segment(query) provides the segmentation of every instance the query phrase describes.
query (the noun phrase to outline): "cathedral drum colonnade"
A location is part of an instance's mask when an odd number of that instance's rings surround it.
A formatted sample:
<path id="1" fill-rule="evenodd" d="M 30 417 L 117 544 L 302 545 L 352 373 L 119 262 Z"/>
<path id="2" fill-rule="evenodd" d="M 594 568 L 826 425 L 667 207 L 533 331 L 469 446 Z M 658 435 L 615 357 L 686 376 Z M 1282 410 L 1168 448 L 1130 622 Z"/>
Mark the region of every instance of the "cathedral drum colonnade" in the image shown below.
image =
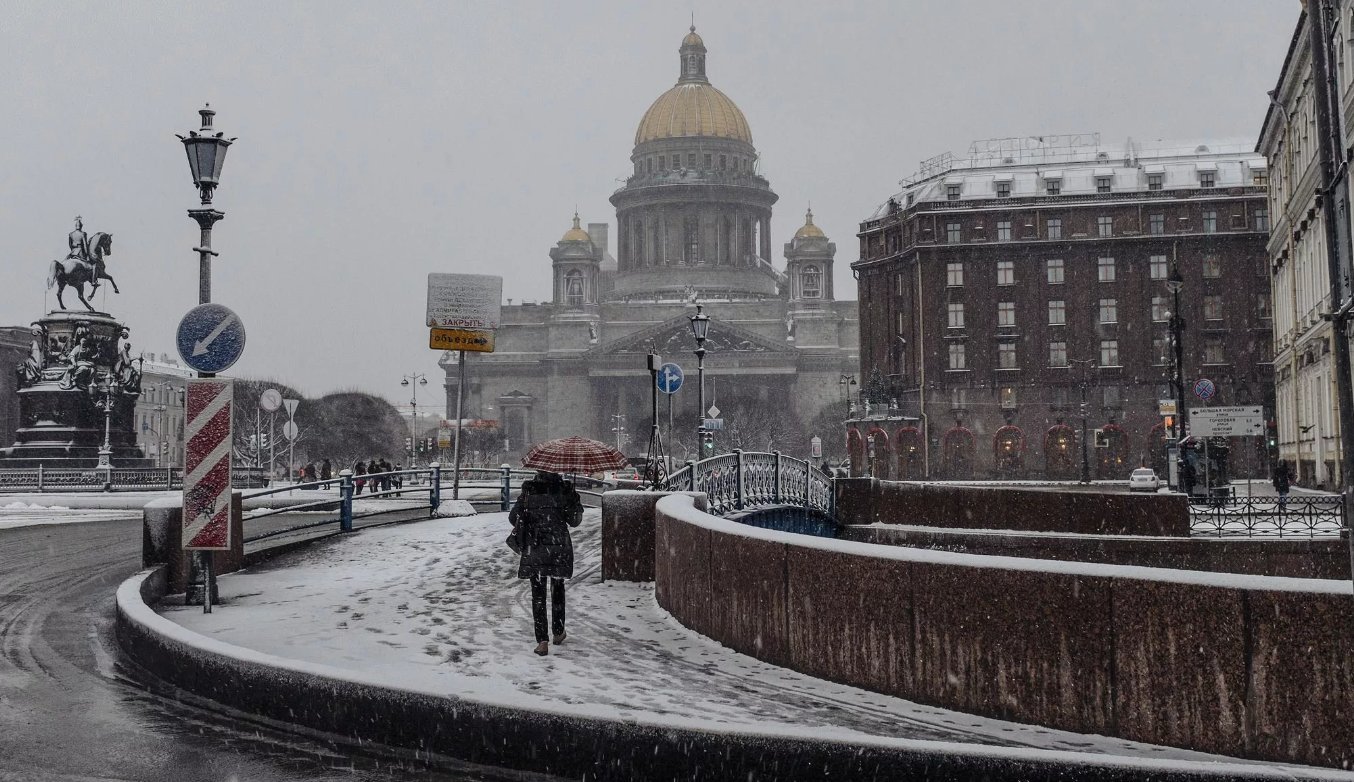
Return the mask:
<path id="1" fill-rule="evenodd" d="M 840 437 L 839 428 L 810 433 L 810 424 L 838 399 L 837 377 L 858 367 L 858 316 L 856 302 L 833 299 L 832 275 L 835 246 L 809 215 L 784 248 L 785 265 L 779 269 L 772 259 L 771 215 L 778 197 L 760 171 L 749 122 L 734 102 L 709 82 L 706 46 L 693 27 L 680 44 L 678 80 L 649 106 L 638 126 L 630 158 L 634 171 L 609 199 L 616 209 L 617 258 L 610 256 L 608 223 L 582 223 L 578 215 L 550 253 L 553 274 L 552 301 L 505 305 L 495 353 L 469 357 L 467 415 L 497 433 L 482 461 L 513 460 L 535 441 L 576 434 L 616 443 L 630 454 L 642 453 L 648 435 L 649 377 L 644 356 L 650 349 L 691 368 L 693 343 L 688 318 L 698 298 L 712 319 L 707 362 L 707 399 L 719 403 L 728 427 L 720 447 L 779 448 L 805 457 L 811 436 Z M 697 415 L 694 388 L 675 396 L 674 455 L 684 459 Z M 455 400 L 455 363 L 444 363 L 450 379 L 449 411 Z"/>

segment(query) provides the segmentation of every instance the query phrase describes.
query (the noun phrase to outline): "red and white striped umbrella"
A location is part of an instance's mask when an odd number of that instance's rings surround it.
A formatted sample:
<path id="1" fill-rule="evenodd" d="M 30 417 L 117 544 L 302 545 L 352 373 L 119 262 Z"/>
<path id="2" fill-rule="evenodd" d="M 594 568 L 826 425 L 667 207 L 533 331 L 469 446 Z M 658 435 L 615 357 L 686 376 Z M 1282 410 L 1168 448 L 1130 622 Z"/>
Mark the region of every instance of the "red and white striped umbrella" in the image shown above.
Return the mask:
<path id="1" fill-rule="evenodd" d="M 533 446 L 521 462 L 525 467 L 559 473 L 587 474 L 618 469 L 627 465 L 628 460 L 621 452 L 607 444 L 576 436 L 548 441 Z"/>

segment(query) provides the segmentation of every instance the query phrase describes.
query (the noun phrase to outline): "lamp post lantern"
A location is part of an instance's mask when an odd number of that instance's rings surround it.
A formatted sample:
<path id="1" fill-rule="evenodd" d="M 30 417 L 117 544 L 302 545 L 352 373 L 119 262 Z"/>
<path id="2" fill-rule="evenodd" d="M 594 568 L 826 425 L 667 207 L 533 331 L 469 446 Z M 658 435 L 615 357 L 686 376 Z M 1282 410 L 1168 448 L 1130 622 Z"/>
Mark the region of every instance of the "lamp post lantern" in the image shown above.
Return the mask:
<path id="1" fill-rule="evenodd" d="M 697 346 L 693 353 L 697 357 L 698 387 L 698 410 L 699 424 L 697 430 L 697 448 L 702 447 L 705 435 L 705 425 L 704 384 L 703 380 L 705 349 L 704 345 L 708 337 L 709 324 L 710 318 L 703 314 L 703 306 L 697 302 L 696 309 L 696 314 L 689 317 L 694 338 Z"/>
<path id="2" fill-rule="evenodd" d="M 94 405 L 104 413 L 104 440 L 98 452 L 98 461 L 97 468 L 105 471 L 105 484 L 111 487 L 111 479 L 109 473 L 112 467 L 111 462 L 112 449 L 111 444 L 111 418 L 114 406 L 113 393 L 115 386 L 112 374 L 106 374 L 99 389 L 102 393 L 102 398 L 95 400 Z"/>
<path id="3" fill-rule="evenodd" d="M 1173 351 L 1174 377 L 1174 389 L 1177 405 L 1176 416 L 1177 424 L 1175 433 L 1177 445 L 1184 437 L 1184 425 L 1186 420 L 1183 363 L 1183 351 L 1182 334 L 1185 323 L 1180 311 L 1180 295 L 1184 282 L 1179 270 L 1178 261 L 1174 261 L 1172 266 L 1172 270 L 1166 284 L 1173 297 L 1170 325 Z"/>
<path id="4" fill-rule="evenodd" d="M 417 430 L 417 386 L 422 385 L 427 385 L 426 375 L 421 373 L 414 373 L 402 377 L 401 385 L 407 387 L 412 386 L 411 411 L 410 460 L 410 468 L 417 463 L 417 451 L 419 436 Z"/>
<path id="5" fill-rule="evenodd" d="M 190 131 L 188 136 L 178 136 L 184 145 L 194 184 L 200 193 L 201 208 L 189 209 L 187 214 L 198 223 L 201 233 L 200 245 L 193 250 L 199 253 L 199 304 L 205 304 L 211 302 L 211 258 L 219 254 L 211 250 L 211 233 L 214 223 L 224 218 L 224 213 L 211 206 L 214 190 L 218 186 L 227 149 L 236 139 L 225 139 L 223 132 L 213 132 L 213 119 L 215 112 L 208 104 L 198 111 L 201 117 L 200 131 Z"/>

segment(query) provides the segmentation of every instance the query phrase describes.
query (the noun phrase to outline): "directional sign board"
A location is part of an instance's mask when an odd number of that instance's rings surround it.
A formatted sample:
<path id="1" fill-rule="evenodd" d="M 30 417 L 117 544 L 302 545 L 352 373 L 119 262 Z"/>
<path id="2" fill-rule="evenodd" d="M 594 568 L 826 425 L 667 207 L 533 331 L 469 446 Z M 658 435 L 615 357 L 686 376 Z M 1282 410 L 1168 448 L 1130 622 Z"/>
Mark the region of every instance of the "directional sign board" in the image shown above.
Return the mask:
<path id="1" fill-rule="evenodd" d="M 666 394 L 676 393 L 682 386 L 684 376 L 681 367 L 674 363 L 663 363 L 657 373 L 655 380 L 658 390 Z"/>
<path id="2" fill-rule="evenodd" d="M 1198 379 L 1193 387 L 1193 391 L 1196 396 L 1202 400 L 1206 401 L 1212 398 L 1216 393 L 1216 386 L 1212 380 L 1205 378 Z"/>
<path id="3" fill-rule="evenodd" d="M 426 325 L 433 328 L 454 329 L 493 330 L 499 327 L 501 309 L 502 277 L 490 275 L 454 274 L 432 273 L 428 275 Z"/>
<path id="4" fill-rule="evenodd" d="M 230 546 L 232 425 L 233 388 L 230 380 L 195 379 L 188 381 L 185 401 L 186 411 L 182 517 L 182 548 L 186 550 L 228 550 Z"/>
<path id="5" fill-rule="evenodd" d="M 429 348 L 437 350 L 451 350 L 494 353 L 494 331 L 487 330 L 431 328 L 430 333 Z"/>
<path id="6" fill-rule="evenodd" d="M 177 332 L 177 346 L 179 354 L 188 366 L 200 372 L 214 374 L 226 370 L 238 360 L 245 346 L 245 329 L 237 314 L 223 305 L 210 303 L 200 305 L 189 311 L 181 320 Z"/>
<path id="7" fill-rule="evenodd" d="M 1265 423 L 1262 406 L 1232 406 L 1230 407 L 1195 408 L 1190 410 L 1190 431 L 1193 436 L 1201 437 L 1260 436 L 1264 434 Z"/>

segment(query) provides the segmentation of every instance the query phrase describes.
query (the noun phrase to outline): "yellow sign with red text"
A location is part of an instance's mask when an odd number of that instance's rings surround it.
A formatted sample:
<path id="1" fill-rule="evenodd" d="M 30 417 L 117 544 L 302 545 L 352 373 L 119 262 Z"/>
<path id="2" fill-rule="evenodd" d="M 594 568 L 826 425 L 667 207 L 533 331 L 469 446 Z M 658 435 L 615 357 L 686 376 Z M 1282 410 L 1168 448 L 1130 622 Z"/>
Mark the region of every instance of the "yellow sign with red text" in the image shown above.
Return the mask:
<path id="1" fill-rule="evenodd" d="M 453 350 L 475 352 L 494 352 L 494 331 L 488 330 L 430 328 L 430 348 L 436 350 Z"/>

